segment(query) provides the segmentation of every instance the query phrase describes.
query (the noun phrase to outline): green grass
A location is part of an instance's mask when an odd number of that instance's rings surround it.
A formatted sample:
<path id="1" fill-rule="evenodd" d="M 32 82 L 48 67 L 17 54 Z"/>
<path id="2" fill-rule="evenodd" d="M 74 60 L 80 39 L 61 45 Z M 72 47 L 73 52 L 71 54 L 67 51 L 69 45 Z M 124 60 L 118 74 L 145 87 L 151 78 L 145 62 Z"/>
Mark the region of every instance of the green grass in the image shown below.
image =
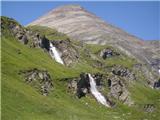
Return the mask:
<path id="1" fill-rule="evenodd" d="M 1 16 L 2 25 L 1 23 L 2 26 L 0 27 L 4 28 L 8 28 L 10 24 L 13 24 L 18 25 L 22 27 L 17 21 L 11 18 L 5 17 L 6 16 Z"/>
<path id="2" fill-rule="evenodd" d="M 41 49 L 37 48 L 31 48 L 18 42 L 13 36 L 7 32 L 6 37 L 2 36 L 1 42 L 2 46 L 2 67 L 2 80 L 1 84 L 2 88 L 2 120 L 145 120 L 143 119 L 152 120 L 158 120 L 160 112 L 159 113 L 160 106 L 159 108 L 160 92 L 157 90 L 153 90 L 138 83 L 133 84 L 130 88 L 131 96 L 136 102 L 136 106 L 132 107 L 129 107 L 118 102 L 117 106 L 114 108 L 107 108 L 100 104 L 90 95 L 88 95 L 82 99 L 78 99 L 73 95 L 67 92 L 66 85 L 67 87 L 67 81 L 60 81 L 60 79 L 68 77 L 74 77 L 78 76 L 82 72 L 91 72 L 91 73 L 100 71 L 90 65 L 89 59 L 83 56 L 79 63 L 75 64 L 71 67 L 66 67 L 62 65 L 57 63 L 45 52 Z M 24 78 L 17 73 L 21 70 L 27 70 L 32 68 L 45 69 L 49 72 L 53 81 L 54 88 L 52 92 L 47 97 L 43 96 L 37 92 L 37 90 L 24 82 Z M 142 107 L 143 103 L 154 103 L 157 107 L 156 111 L 152 113 L 147 113 L 143 112 Z M 97 47 L 89 47 L 95 51 L 102 49 L 101 45 Z M 21 54 L 17 54 L 20 49 Z M 84 54 L 82 49 L 80 54 Z M 115 58 L 113 62 L 117 62 Z M 88 105 L 85 104 L 88 103 Z"/>
<path id="3" fill-rule="evenodd" d="M 98 59 L 104 63 L 105 65 L 109 67 L 110 66 L 117 65 L 121 65 L 128 68 L 129 69 L 131 69 L 135 63 L 137 63 L 135 59 L 131 58 L 130 58 L 121 52 L 110 46 L 104 45 L 92 45 L 88 44 L 90 45 L 86 45 L 87 49 L 88 47 L 91 52 L 92 53 L 96 55 L 97 55 Z M 101 50 L 106 49 L 104 48 L 109 48 L 121 54 L 119 56 L 115 56 L 108 58 L 105 60 L 103 60 L 103 59 L 99 57 L 99 54 Z"/>
<path id="4" fill-rule="evenodd" d="M 70 38 L 66 35 L 57 31 L 57 30 L 46 27 L 42 26 L 44 27 L 40 26 L 38 26 L 34 25 L 36 26 L 28 26 L 27 29 L 34 31 L 32 32 L 37 32 L 41 34 L 41 35 L 45 35 L 49 40 L 65 40 Z"/>

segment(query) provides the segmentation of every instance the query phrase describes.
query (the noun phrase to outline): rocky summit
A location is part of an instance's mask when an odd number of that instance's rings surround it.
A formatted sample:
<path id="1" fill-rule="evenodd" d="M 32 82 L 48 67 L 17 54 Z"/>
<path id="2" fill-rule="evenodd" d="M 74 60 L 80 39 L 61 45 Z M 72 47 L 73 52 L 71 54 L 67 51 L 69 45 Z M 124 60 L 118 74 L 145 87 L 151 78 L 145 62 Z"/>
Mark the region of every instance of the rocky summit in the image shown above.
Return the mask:
<path id="1" fill-rule="evenodd" d="M 5 120 L 159 120 L 160 110 L 160 79 L 158 71 L 160 71 L 160 42 L 155 40 L 151 41 L 145 41 L 129 34 L 122 30 L 107 23 L 78 5 L 67 5 L 55 9 L 29 24 L 29 26 L 23 26 L 13 19 L 1 15 L 2 71 L 2 119 Z"/>

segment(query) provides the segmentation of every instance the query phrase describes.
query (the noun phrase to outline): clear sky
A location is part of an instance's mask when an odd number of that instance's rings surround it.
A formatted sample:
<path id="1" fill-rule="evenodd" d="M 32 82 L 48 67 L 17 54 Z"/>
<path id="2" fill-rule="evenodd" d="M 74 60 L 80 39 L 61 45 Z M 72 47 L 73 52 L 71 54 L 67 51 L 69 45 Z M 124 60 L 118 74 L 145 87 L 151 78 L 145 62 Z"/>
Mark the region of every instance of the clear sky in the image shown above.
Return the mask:
<path id="1" fill-rule="evenodd" d="M 33 2 L 29 1 L 31 2 L 2 2 L 2 15 L 14 18 L 15 19 L 21 23 L 22 25 L 26 25 L 44 14 L 56 7 L 68 4 L 78 4 L 80 5 L 89 11 L 95 14 L 99 17 L 103 19 L 105 21 L 122 29 L 133 35 L 145 40 L 160 40 L 160 2 L 130 2 L 78 2 L 49 2 Z"/>

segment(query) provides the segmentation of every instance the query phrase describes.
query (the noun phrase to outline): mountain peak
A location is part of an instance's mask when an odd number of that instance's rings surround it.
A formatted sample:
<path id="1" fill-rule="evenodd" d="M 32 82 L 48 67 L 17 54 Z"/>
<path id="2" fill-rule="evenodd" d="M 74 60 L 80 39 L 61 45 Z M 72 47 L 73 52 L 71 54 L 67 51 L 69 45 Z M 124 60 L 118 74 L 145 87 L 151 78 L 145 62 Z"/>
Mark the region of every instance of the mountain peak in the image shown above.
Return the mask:
<path id="1" fill-rule="evenodd" d="M 60 9 L 67 8 L 73 8 L 77 9 L 80 8 L 78 9 L 82 8 L 83 8 L 83 7 L 77 4 L 70 4 L 66 5 L 60 6 L 57 8 L 62 8 Z"/>
<path id="2" fill-rule="evenodd" d="M 134 58 L 137 58 L 144 63 L 146 63 L 152 66 L 152 62 L 155 57 L 154 56 L 154 51 L 147 49 L 143 49 L 144 47 L 143 41 L 134 36 L 129 34 L 121 29 L 107 23 L 100 18 L 78 5 L 65 5 L 54 9 L 45 15 L 29 24 L 31 25 L 35 25 L 44 26 L 56 29 L 60 32 L 67 34 L 70 38 L 85 42 L 86 43 L 95 44 L 99 44 L 103 45 L 107 44 L 117 48 L 118 49 L 122 51 L 126 54 Z M 157 71 L 157 70 L 158 69 L 154 70 Z M 158 56 L 160 55 L 155 55 Z"/>
<path id="3" fill-rule="evenodd" d="M 68 5 L 60 6 L 52 10 L 51 12 L 61 12 L 74 11 L 80 11 L 85 9 L 81 6 L 76 4 L 70 4 Z"/>

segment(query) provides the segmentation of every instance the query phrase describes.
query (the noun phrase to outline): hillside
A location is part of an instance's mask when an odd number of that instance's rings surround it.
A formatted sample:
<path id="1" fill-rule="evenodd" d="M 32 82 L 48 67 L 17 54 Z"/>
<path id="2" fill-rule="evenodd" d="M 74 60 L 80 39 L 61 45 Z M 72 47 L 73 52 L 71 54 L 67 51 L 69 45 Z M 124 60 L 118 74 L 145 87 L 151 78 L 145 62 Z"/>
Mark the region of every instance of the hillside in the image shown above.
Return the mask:
<path id="1" fill-rule="evenodd" d="M 36 25 L 45 26 L 56 29 L 60 32 L 67 34 L 68 36 L 72 38 L 86 43 L 106 45 L 110 45 L 122 51 L 129 56 L 135 58 L 139 61 L 148 66 L 147 70 L 151 77 L 148 76 L 148 79 L 150 79 L 150 83 L 152 87 L 153 85 L 155 80 L 157 79 L 154 74 L 159 75 L 158 70 L 160 65 L 159 61 L 156 66 L 154 65 L 155 61 L 160 60 L 160 52 L 156 53 L 153 49 L 149 47 L 146 49 L 146 45 L 144 41 L 134 36 L 129 34 L 121 29 L 107 23 L 100 18 L 86 10 L 86 9 L 78 5 L 67 5 L 65 6 L 61 6 L 52 10 L 29 24 L 29 26 Z M 160 46 L 159 42 L 156 46 Z M 149 72 L 152 71 L 153 73 Z"/>
<path id="2" fill-rule="evenodd" d="M 135 59 L 125 54 L 120 50 L 108 45 L 96 45 L 80 42 L 64 34 L 59 32 L 55 29 L 39 26 L 31 26 L 26 28 L 22 26 L 14 20 L 6 17 L 1 17 L 2 37 L 1 35 L 2 65 L 2 119 L 5 120 L 107 120 L 105 119 L 114 120 L 139 120 L 143 119 L 154 120 L 158 120 L 160 112 L 160 93 L 158 83 L 154 87 L 157 89 L 153 89 L 148 86 L 147 79 L 143 73 L 144 67 Z M 97 102 L 90 90 L 88 92 L 84 91 L 91 86 L 86 86 L 87 78 L 84 76 L 89 73 L 92 75 L 96 81 L 96 85 L 99 91 L 103 94 L 110 106 L 109 108 Z M 48 47 L 48 43 L 52 43 L 59 51 L 61 53 L 61 57 L 64 62 L 64 65 L 57 63 L 52 57 L 50 53 L 50 47 Z M 41 77 L 35 77 L 34 73 L 43 74 L 42 77 L 47 76 L 46 80 L 40 81 Z M 50 84 L 49 89 L 43 91 L 42 87 L 45 83 Z M 72 86 L 75 81 L 76 85 Z M 84 80 L 80 77 L 84 77 Z M 140 69 L 137 70 L 138 66 Z"/>

